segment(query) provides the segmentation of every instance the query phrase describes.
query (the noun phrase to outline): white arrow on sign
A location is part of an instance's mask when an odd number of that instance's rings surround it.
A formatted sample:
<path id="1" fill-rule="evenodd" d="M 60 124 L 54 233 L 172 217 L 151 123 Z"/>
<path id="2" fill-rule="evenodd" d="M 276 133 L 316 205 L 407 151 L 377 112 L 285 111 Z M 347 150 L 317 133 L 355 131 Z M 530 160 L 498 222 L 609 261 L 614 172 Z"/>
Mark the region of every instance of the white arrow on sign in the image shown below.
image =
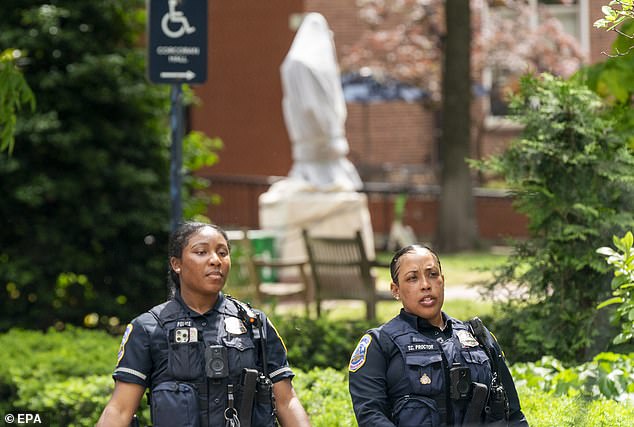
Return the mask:
<path id="1" fill-rule="evenodd" d="M 179 78 L 189 80 L 191 80 L 196 77 L 196 75 L 193 71 L 189 70 L 185 72 L 160 72 L 160 74 L 159 74 L 161 78 Z"/>

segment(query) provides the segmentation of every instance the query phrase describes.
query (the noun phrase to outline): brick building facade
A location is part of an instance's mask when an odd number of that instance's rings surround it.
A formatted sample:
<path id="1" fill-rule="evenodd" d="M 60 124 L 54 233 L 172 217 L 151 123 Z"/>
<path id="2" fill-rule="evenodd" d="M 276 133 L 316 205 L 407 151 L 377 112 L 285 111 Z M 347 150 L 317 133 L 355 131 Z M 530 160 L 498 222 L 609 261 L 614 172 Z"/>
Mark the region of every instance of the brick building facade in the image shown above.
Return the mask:
<path id="1" fill-rule="evenodd" d="M 359 38 L 365 27 L 359 18 L 355 0 L 277 0 L 273 3 L 254 0 L 242 0 L 226 2 L 209 2 L 209 59 L 207 84 L 194 87 L 201 104 L 189 110 L 190 128 L 221 138 L 226 146 L 220 153 L 220 162 L 203 173 L 212 178 L 212 190 L 222 195 L 225 201 L 222 205 L 210 207 L 210 218 L 227 227 L 240 226 L 257 227 L 257 213 L 243 211 L 257 209 L 257 194 L 267 188 L 259 186 L 256 192 L 222 184 L 229 177 L 247 177 L 286 176 L 292 164 L 291 147 L 282 116 L 282 92 L 279 68 L 292 42 L 296 24 L 304 12 L 318 12 L 325 16 L 333 32 L 339 56 Z M 417 186 L 437 184 L 438 153 L 434 113 L 417 104 L 399 101 L 367 104 L 349 103 L 346 132 L 350 148 L 349 158 L 355 165 L 365 181 L 378 181 Z M 520 237 L 526 235 L 525 218 L 511 210 L 510 198 L 480 192 L 476 200 L 479 230 L 483 240 L 498 240 L 506 236 Z M 437 198 L 432 193 L 409 198 L 405 220 L 422 239 L 432 237 L 435 226 Z M 487 124 L 473 134 L 472 157 L 480 157 L 500 152 L 517 133 L 517 128 Z M 602 60 L 601 52 L 608 49 L 614 35 L 591 27 L 593 22 L 600 17 L 603 0 L 579 0 L 585 3 L 582 15 L 590 29 L 587 34 L 588 56 L 591 61 Z M 378 234 L 387 233 L 392 213 L 388 197 L 370 196 L 372 222 Z M 244 198 L 244 203 L 229 202 Z"/>

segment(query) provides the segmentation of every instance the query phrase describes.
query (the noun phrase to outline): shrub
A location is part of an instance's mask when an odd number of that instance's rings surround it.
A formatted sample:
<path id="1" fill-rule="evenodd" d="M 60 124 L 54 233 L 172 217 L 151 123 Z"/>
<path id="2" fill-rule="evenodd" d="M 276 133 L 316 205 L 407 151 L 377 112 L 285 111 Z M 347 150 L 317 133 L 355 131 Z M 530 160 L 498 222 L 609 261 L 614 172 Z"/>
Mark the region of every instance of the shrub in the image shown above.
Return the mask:
<path id="1" fill-rule="evenodd" d="M 50 418 L 52 427 L 78 427 L 94 425 L 110 396 L 113 386 L 111 376 L 119 340 L 102 332 L 70 328 L 62 332 L 51 330 L 45 333 L 32 331 L 14 330 L 0 335 L 0 346 L 6 350 L 5 364 L 0 365 L 0 389 L 12 393 L 0 395 L 0 410 L 9 414 L 13 408 L 39 412 Z M 630 397 L 634 390 L 634 354 L 627 355 L 606 353 L 598 356 L 592 362 L 579 366 L 566 368 L 557 360 L 548 357 L 537 363 L 517 364 L 511 367 L 518 389 L 524 411 L 532 427 L 569 426 L 573 427 L 626 426 L 634 417 L 634 405 Z M 295 369 L 296 376 L 293 382 L 298 396 L 315 427 L 356 426 L 348 389 L 348 370 L 328 368 Z M 142 425 L 149 422 L 149 412 L 144 398 L 139 413 Z M 314 335 L 314 340 L 319 341 L 320 335 Z"/>
<path id="2" fill-rule="evenodd" d="M 23 395 L 27 389 L 33 388 L 35 391 L 44 384 L 49 385 L 74 377 L 79 378 L 95 375 L 111 375 L 115 362 L 120 338 L 110 336 L 104 332 L 70 327 L 62 333 L 53 329 L 46 332 L 15 329 L 0 335 L 0 346 L 3 350 L 4 358 L 0 368 L 0 410 L 8 411 L 17 400 L 29 394 Z"/>
<path id="3" fill-rule="evenodd" d="M 15 407 L 46 414 L 54 425 L 73 427 L 93 427 L 108 400 L 113 388 L 113 381 L 110 375 L 91 375 L 89 376 L 75 376 L 51 382 L 41 382 L 36 378 L 24 379 L 20 380 L 20 398 L 14 403 Z"/>
<path id="4" fill-rule="evenodd" d="M 607 257 L 606 261 L 614 270 L 614 277 L 612 281 L 613 294 L 613 298 L 606 300 L 598 306 L 600 308 L 614 304 L 618 304 L 615 315 L 613 320 L 621 325 L 621 333 L 615 337 L 614 342 L 618 344 L 634 341 L 634 252 L 633 247 L 634 241 L 634 237 L 631 231 L 628 231 L 623 238 L 613 237 L 613 242 L 618 251 L 608 247 L 597 248 L 597 252 Z"/>
<path id="5" fill-rule="evenodd" d="M 554 396 L 537 388 L 519 386 L 518 391 L 521 401 L 522 409 L 531 427 L 625 427 L 630 426 L 634 415 L 634 405 L 623 405 L 615 401 L 602 399 L 591 401 L 586 400 L 580 397 L 560 396 Z"/>
<path id="6" fill-rule="evenodd" d="M 337 370 L 330 368 L 316 368 L 306 372 L 298 371 L 293 383 L 299 398 L 309 416 L 313 427 L 327 427 L 336 426 L 340 427 L 357 426 L 348 389 L 348 377 L 347 370 Z"/>
<path id="7" fill-rule="evenodd" d="M 532 388 L 538 388 L 549 394 L 583 398 L 587 400 L 596 399 L 610 399 L 634 404 L 634 352 L 628 355 L 612 353 L 602 353 L 594 357 L 592 361 L 566 368 L 560 361 L 549 356 L 545 356 L 538 362 L 521 363 L 513 365 L 512 373 L 516 383 L 520 385 L 524 384 Z"/>
<path id="8" fill-rule="evenodd" d="M 272 319 L 283 338 L 288 350 L 288 359 L 291 366 L 305 371 L 319 367 L 331 367 L 339 370 L 347 367 L 351 355 L 359 340 L 365 331 L 376 326 L 376 322 L 372 322 L 364 320 L 346 321 L 330 321 L 324 318 L 315 319 L 302 317 L 292 317 L 288 318 Z"/>
<path id="9" fill-rule="evenodd" d="M 505 152 L 480 164 L 485 169 L 501 174 L 515 194 L 515 208 L 528 217 L 529 239 L 516 245 L 505 266 L 498 271 L 495 280 L 489 287 L 493 296 L 507 286 L 519 287 L 525 291 L 523 300 L 511 299 L 502 306 L 502 322 L 509 322 L 499 327 L 492 325 L 505 349 L 513 349 L 516 360 L 536 360 L 546 353 L 565 361 L 587 360 L 605 348 L 616 332 L 608 327 L 607 313 L 595 311 L 597 304 L 606 298 L 610 290 L 606 266 L 596 257 L 595 249 L 612 236 L 634 226 L 634 157 L 622 133 L 615 130 L 615 120 L 611 115 L 614 111 L 603 104 L 599 97 L 581 83 L 544 76 L 523 78 L 520 95 L 512 102 L 514 116 L 525 125 L 520 138 L 513 141 Z"/>

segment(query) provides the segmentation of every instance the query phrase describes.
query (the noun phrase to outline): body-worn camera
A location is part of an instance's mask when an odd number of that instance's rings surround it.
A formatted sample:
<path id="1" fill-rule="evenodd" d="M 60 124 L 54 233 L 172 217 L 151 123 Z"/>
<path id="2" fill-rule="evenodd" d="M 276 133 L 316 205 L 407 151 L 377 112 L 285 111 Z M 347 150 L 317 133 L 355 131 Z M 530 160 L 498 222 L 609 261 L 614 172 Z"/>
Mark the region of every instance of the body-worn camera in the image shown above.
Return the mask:
<path id="1" fill-rule="evenodd" d="M 471 389 L 471 375 L 468 367 L 459 366 L 455 366 L 450 369 L 449 373 L 450 381 L 450 397 L 455 400 L 468 399 Z"/>
<path id="2" fill-rule="evenodd" d="M 205 349 L 205 360 L 206 376 L 213 379 L 221 379 L 229 376 L 227 353 L 227 349 L 223 346 L 219 345 L 211 345 Z"/>

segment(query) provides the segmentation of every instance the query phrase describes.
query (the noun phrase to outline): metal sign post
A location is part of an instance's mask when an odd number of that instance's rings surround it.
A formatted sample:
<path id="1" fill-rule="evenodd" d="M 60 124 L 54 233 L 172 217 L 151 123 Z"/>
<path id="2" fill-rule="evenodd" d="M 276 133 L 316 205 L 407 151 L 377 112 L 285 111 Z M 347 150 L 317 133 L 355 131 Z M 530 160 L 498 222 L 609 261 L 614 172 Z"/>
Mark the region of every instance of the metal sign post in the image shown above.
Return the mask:
<path id="1" fill-rule="evenodd" d="M 207 0 L 148 0 L 148 79 L 154 83 L 171 83 L 171 104 L 170 117 L 171 139 L 170 186 L 171 216 L 170 221 L 171 231 L 175 230 L 182 217 L 181 183 L 183 127 L 182 83 L 192 84 L 205 82 L 207 78 Z"/>
<path id="2" fill-rule="evenodd" d="M 181 172 L 182 166 L 182 148 L 183 126 L 182 101 L 182 88 L 181 84 L 173 84 L 171 87 L 171 92 L 170 96 L 171 102 L 170 118 L 171 138 L 170 187 L 170 199 L 171 205 L 170 226 L 170 230 L 174 232 L 182 218 L 182 199 L 181 195 L 182 181 L 182 176 Z"/>

